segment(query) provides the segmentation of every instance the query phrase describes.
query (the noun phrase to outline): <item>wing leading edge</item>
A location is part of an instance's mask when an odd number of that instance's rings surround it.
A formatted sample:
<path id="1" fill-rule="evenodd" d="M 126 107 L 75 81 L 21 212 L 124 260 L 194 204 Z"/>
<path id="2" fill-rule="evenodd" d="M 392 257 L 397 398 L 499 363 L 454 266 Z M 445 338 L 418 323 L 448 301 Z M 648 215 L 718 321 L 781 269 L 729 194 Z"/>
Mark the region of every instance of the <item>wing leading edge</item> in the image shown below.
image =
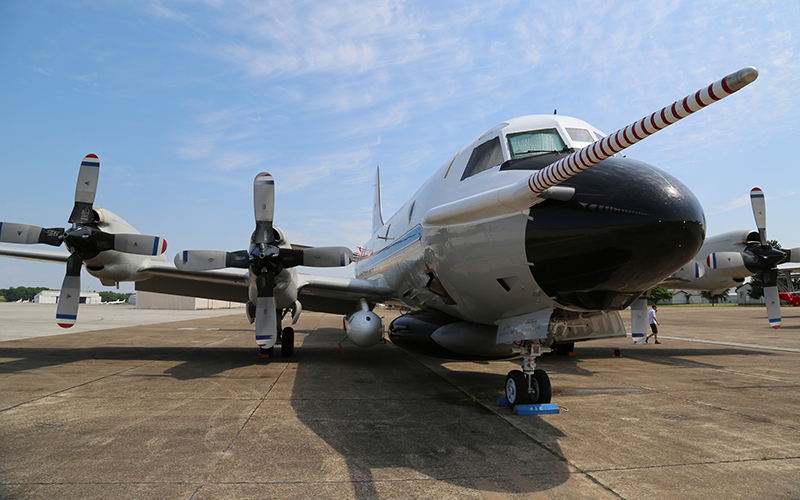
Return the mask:
<path id="1" fill-rule="evenodd" d="M 139 274 L 147 279 L 136 282 L 135 290 L 245 303 L 248 301 L 248 272 L 244 269 L 222 269 L 210 271 L 186 271 L 177 269 L 173 264 L 165 262 L 150 262 L 138 270 Z M 297 272 L 298 299 L 304 310 L 340 314 L 349 314 L 357 307 L 359 299 L 365 298 L 372 302 L 378 302 L 391 298 L 392 290 L 380 279 L 371 280 L 328 276 Z"/>

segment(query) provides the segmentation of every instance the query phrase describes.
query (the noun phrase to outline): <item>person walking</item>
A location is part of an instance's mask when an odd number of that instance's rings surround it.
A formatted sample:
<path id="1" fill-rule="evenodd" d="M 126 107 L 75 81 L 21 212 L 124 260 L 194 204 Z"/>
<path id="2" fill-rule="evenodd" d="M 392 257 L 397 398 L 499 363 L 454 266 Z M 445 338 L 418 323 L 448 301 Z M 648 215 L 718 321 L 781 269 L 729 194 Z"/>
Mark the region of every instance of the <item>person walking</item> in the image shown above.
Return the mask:
<path id="1" fill-rule="evenodd" d="M 647 343 L 650 337 L 655 337 L 655 344 L 660 344 L 657 336 L 658 332 L 658 328 L 657 328 L 660 324 L 657 318 L 657 306 L 654 304 L 648 313 L 648 319 L 649 325 L 653 333 L 647 336 L 644 343 Z"/>

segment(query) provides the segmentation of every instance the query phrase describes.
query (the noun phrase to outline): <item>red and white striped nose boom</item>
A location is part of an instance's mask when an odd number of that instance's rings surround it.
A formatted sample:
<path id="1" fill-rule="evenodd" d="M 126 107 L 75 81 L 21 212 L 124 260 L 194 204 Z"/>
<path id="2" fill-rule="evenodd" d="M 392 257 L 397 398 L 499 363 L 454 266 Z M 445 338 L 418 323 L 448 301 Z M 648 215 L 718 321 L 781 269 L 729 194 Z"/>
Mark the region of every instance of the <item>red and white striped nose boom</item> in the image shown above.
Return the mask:
<path id="1" fill-rule="evenodd" d="M 534 193 L 538 194 L 591 167 L 665 128 L 711 104 L 732 94 L 756 80 L 759 71 L 753 67 L 747 67 L 725 77 L 700 90 L 633 123 L 543 169 L 534 173 L 528 180 L 529 189 Z"/>
<path id="2" fill-rule="evenodd" d="M 552 164 L 513 184 L 455 201 L 433 208 L 427 212 L 423 220 L 426 225 L 442 225 L 463 223 L 522 211 L 548 197 L 559 195 L 551 189 L 548 193 L 543 193 L 570 178 L 709 105 L 734 93 L 756 80 L 759 71 L 753 67 L 746 67 L 719 80 L 655 112 Z"/>

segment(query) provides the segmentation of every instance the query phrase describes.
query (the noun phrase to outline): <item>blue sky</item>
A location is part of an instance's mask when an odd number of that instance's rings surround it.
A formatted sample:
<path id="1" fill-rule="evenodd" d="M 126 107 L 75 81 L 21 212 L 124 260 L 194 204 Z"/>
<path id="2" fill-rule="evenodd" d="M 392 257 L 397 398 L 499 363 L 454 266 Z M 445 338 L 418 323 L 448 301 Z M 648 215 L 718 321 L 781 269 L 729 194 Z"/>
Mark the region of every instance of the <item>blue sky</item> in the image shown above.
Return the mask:
<path id="1" fill-rule="evenodd" d="M 142 232 L 167 238 L 169 259 L 182 249 L 245 249 L 253 227 L 252 180 L 260 170 L 276 177 L 276 222 L 296 244 L 358 246 L 369 238 L 374 169 L 381 166 L 385 215 L 393 214 L 432 172 L 468 142 L 496 123 L 521 115 L 554 112 L 584 119 L 608 134 L 744 66 L 756 66 L 761 76 L 753 85 L 630 148 L 626 154 L 670 172 L 691 188 L 704 206 L 710 234 L 755 227 L 749 204 L 749 190 L 757 185 L 767 194 L 768 234 L 787 247 L 800 247 L 800 172 L 797 161 L 800 72 L 800 3 L 780 1 L 599 1 L 563 2 L 265 1 L 8 1 L 0 2 L 0 171 L 3 175 L 0 220 L 50 227 L 67 226 L 80 160 L 90 152 L 100 156 L 101 172 L 95 204 L 114 211 Z M 0 258 L 0 285 L 61 287 L 62 266 Z M 108 290 L 84 271 L 83 289 Z"/>

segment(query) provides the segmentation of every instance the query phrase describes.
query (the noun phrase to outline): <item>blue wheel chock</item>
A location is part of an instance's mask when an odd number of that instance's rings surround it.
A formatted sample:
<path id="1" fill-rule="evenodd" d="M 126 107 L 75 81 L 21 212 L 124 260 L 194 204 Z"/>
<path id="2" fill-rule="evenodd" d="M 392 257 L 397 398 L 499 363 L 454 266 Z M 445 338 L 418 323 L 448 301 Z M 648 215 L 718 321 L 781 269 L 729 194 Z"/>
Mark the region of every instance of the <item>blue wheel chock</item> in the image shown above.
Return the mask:
<path id="1" fill-rule="evenodd" d="M 552 414 L 556 414 L 560 413 L 558 405 L 551 403 L 544 404 L 515 405 L 513 410 L 516 415 L 531 415 Z M 498 406 L 509 406 L 507 399 L 504 397 L 500 397 L 497 401 Z"/>

